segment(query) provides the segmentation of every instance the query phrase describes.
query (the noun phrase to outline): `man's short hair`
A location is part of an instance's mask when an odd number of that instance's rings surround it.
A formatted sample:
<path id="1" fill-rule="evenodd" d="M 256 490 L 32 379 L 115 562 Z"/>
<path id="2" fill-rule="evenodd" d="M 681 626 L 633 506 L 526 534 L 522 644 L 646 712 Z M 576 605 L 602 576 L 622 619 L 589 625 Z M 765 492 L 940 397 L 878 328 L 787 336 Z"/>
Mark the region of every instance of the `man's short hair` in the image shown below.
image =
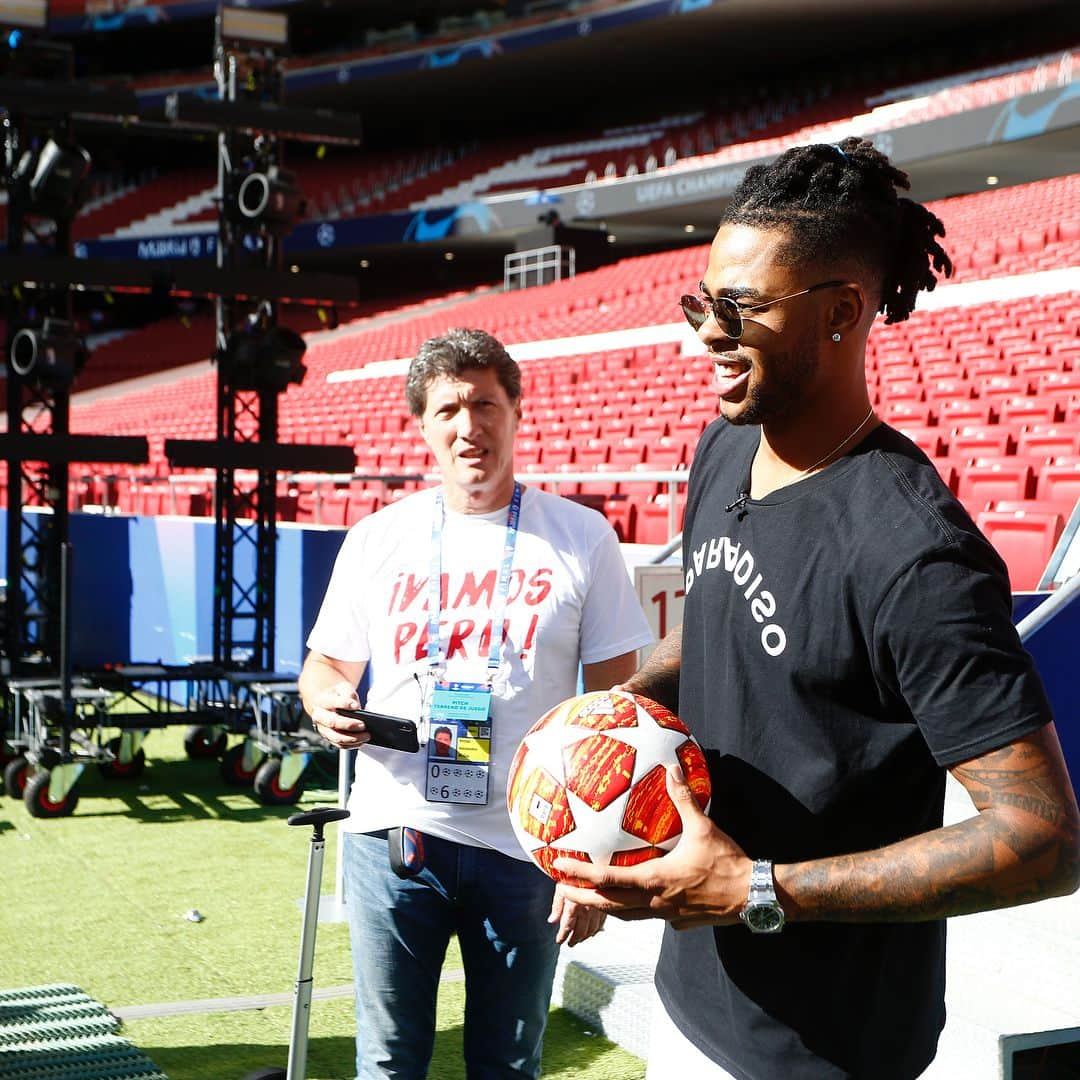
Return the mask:
<path id="1" fill-rule="evenodd" d="M 518 402 L 521 394 L 521 376 L 519 367 L 499 340 L 481 329 L 455 328 L 445 334 L 429 339 L 422 344 L 410 365 L 406 383 L 406 399 L 410 414 L 418 417 L 424 414 L 428 387 L 439 377 L 458 378 L 465 371 L 492 368 L 511 402 Z"/>

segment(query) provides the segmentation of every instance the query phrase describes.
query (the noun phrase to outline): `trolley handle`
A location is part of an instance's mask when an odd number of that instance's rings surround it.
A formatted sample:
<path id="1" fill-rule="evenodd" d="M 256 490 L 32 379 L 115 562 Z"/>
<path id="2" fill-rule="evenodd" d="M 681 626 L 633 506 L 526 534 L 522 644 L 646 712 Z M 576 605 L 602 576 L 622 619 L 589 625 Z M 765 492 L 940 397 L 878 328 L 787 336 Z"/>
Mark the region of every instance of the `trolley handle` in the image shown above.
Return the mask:
<path id="1" fill-rule="evenodd" d="M 288 816 L 287 825 L 296 826 L 310 825 L 315 827 L 317 834 L 321 836 L 323 827 L 330 823 L 348 818 L 351 814 L 347 809 L 334 807 L 316 807 L 310 810 Z"/>

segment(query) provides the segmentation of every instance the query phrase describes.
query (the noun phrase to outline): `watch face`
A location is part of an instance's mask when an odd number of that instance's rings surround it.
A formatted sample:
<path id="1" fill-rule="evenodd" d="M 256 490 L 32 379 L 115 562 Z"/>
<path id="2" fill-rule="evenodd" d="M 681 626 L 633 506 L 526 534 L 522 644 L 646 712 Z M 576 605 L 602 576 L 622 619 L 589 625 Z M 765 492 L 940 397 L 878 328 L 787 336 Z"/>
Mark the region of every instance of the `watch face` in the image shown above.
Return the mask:
<path id="1" fill-rule="evenodd" d="M 778 931 L 782 927 L 784 920 L 782 911 L 777 907 L 770 905 L 761 905 L 746 909 L 745 914 L 746 923 L 752 931 L 762 933 L 770 933 Z"/>

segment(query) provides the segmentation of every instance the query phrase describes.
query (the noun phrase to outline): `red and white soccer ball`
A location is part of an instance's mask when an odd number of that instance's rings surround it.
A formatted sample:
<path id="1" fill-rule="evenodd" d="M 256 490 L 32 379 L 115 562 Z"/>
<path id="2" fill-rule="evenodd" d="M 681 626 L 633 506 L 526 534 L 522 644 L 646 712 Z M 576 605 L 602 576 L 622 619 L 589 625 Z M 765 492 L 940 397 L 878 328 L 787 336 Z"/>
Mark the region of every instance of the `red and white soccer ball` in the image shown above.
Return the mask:
<path id="1" fill-rule="evenodd" d="M 525 735 L 512 763 L 508 777 L 507 802 L 513 829 L 522 848 L 544 872 L 557 881 L 567 876 L 552 867 L 560 855 L 603 865 L 633 865 L 662 855 L 674 847 L 681 834 L 681 819 L 666 790 L 666 765 L 677 763 L 703 811 L 707 811 L 711 789 L 704 753 L 682 722 L 666 708 L 648 698 L 617 691 L 598 691 L 570 698 L 548 711 Z"/>

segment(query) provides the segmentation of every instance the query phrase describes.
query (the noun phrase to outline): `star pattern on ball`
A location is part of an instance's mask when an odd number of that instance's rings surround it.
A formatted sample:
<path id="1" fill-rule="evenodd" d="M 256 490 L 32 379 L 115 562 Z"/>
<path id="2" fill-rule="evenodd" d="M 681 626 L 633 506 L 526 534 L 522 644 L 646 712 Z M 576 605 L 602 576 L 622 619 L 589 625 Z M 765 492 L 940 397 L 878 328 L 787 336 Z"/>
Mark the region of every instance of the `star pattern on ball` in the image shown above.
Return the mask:
<path id="1" fill-rule="evenodd" d="M 680 762 L 700 806 L 709 800 L 707 764 L 695 741 L 678 719 L 653 702 L 626 693 L 602 691 L 571 698 L 549 711 L 523 738 L 514 759 L 508 783 L 508 811 L 520 846 L 546 874 L 560 881 L 565 875 L 552 867 L 560 853 L 602 865 L 628 865 L 652 859 L 675 847 L 682 832 L 677 809 L 666 793 L 665 768 Z M 653 710 L 669 723 L 659 722 Z"/>
<path id="2" fill-rule="evenodd" d="M 615 829 L 612 823 L 622 822 L 630 792 L 623 793 L 601 812 L 592 811 L 589 805 L 567 789 L 566 796 L 577 826 L 547 846 L 562 851 L 586 851 L 590 853 L 591 861 L 599 865 L 608 865 L 614 853 L 648 846 L 646 842 L 619 827 Z"/>
<path id="3" fill-rule="evenodd" d="M 537 731 L 528 733 L 523 740 L 528 749 L 531 763 L 542 767 L 561 784 L 565 783 L 564 749 L 596 734 L 593 729 L 549 725 Z"/>

